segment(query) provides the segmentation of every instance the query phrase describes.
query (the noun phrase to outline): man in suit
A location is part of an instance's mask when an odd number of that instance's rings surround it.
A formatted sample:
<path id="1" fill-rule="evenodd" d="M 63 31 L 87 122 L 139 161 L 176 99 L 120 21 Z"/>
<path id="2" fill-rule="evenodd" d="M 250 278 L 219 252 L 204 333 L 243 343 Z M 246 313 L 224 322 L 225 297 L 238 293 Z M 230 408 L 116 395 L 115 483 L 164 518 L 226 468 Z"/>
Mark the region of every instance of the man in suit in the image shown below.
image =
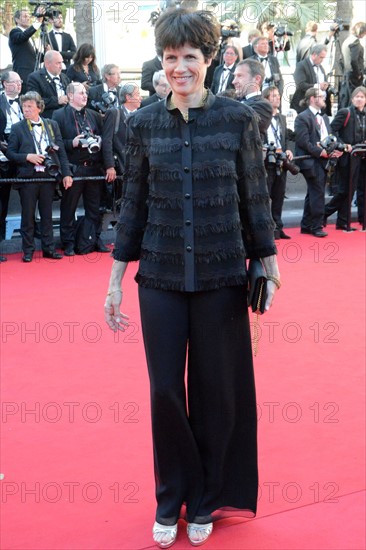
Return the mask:
<path id="1" fill-rule="evenodd" d="M 121 106 L 119 110 L 112 110 L 107 112 L 103 123 L 102 146 L 104 165 L 106 169 L 106 178 L 108 182 L 114 181 L 117 174 L 123 174 L 125 166 L 126 125 L 127 118 L 133 114 L 140 106 L 141 102 L 141 97 L 139 87 L 133 83 L 127 83 L 120 89 L 120 100 Z"/>
<path id="2" fill-rule="evenodd" d="M 320 44 L 314 45 L 310 51 L 310 56 L 297 64 L 294 74 L 294 80 L 296 85 L 296 89 L 291 101 L 291 107 L 299 113 L 303 110 L 300 103 L 304 98 L 307 90 L 315 86 L 319 87 L 320 90 L 326 92 L 329 87 L 324 69 L 321 64 L 327 56 L 327 46 Z M 331 113 L 330 96 L 326 95 L 326 112 L 328 115 Z"/>
<path id="3" fill-rule="evenodd" d="M 53 50 L 60 52 L 62 56 L 64 64 L 63 70 L 65 71 L 69 66 L 72 59 L 76 51 L 76 46 L 73 39 L 71 35 L 63 31 L 63 17 L 61 11 L 54 11 L 50 21 L 52 24 L 52 28 L 48 35 L 49 42 Z"/>
<path id="4" fill-rule="evenodd" d="M 17 164 L 17 177 L 27 179 L 49 178 L 54 176 L 47 166 L 46 157 L 50 156 L 62 176 L 65 188 L 73 184 L 64 146 L 57 123 L 39 117 L 44 107 L 44 102 L 37 92 L 29 92 L 21 97 L 24 119 L 12 126 L 7 151 L 8 158 Z M 21 228 L 23 256 L 22 260 L 27 263 L 31 262 L 35 248 L 34 240 L 35 226 L 35 210 L 38 203 L 41 220 L 41 237 L 43 257 L 55 259 L 61 259 L 62 255 L 56 252 L 53 236 L 52 213 L 52 203 L 55 190 L 55 181 L 51 183 L 20 183 L 16 185 L 19 190 L 21 202 Z M 50 153 L 49 146 L 57 148 L 57 152 Z"/>
<path id="5" fill-rule="evenodd" d="M 156 71 L 158 71 L 162 69 L 161 59 L 157 55 L 154 58 L 143 63 L 141 77 L 141 89 L 144 90 L 149 91 L 149 95 L 153 95 L 155 92 L 152 81 L 153 75 Z"/>
<path id="6" fill-rule="evenodd" d="M 26 87 L 27 79 L 30 73 L 35 70 L 36 61 L 38 52 L 34 41 L 33 36 L 41 26 L 43 19 L 44 8 L 39 8 L 37 17 L 37 21 L 31 24 L 31 17 L 27 9 L 16 10 L 14 17 L 16 27 L 11 30 L 9 36 L 9 47 L 12 54 L 13 70 L 19 74 L 23 82 L 22 89 L 22 93 L 26 93 Z"/>
<path id="7" fill-rule="evenodd" d="M 43 115 L 46 118 L 52 118 L 53 112 L 67 104 L 68 100 L 66 93 L 66 89 L 69 82 L 68 77 L 62 73 L 62 68 L 63 60 L 61 54 L 54 50 L 46 51 L 44 58 L 44 68 L 34 72 L 29 75 L 27 83 L 27 87 L 28 91 L 36 91 L 43 98 L 45 105 L 45 109 Z"/>
<path id="8" fill-rule="evenodd" d="M 260 31 L 257 29 L 252 29 L 248 34 L 248 44 L 244 47 L 242 48 L 243 56 L 243 60 L 253 56 L 255 52 L 254 53 L 253 44 L 253 40 L 261 35 Z"/>
<path id="9" fill-rule="evenodd" d="M 267 175 L 267 183 L 271 201 L 271 211 L 273 219 L 276 225 L 274 233 L 275 239 L 288 239 L 292 238 L 283 231 L 282 210 L 285 196 L 287 171 L 276 163 L 268 163 L 268 155 L 265 161 Z M 277 87 L 269 87 L 262 92 L 262 96 L 270 102 L 273 110 L 273 115 L 266 134 L 265 144 L 273 144 L 277 153 L 284 152 L 289 160 L 291 161 L 293 157 L 292 151 L 288 149 L 288 135 L 286 125 L 286 117 L 279 112 L 281 101 L 281 96 Z"/>
<path id="10" fill-rule="evenodd" d="M 19 103 L 19 95 L 21 90 L 22 82 L 18 73 L 11 71 L 7 71 L 1 74 L 1 83 L 4 90 L 0 95 L 0 140 L 3 144 L 3 152 L 0 156 L 1 168 L 1 175 L 3 179 L 13 178 L 16 174 L 16 166 L 6 158 L 6 149 L 12 125 L 24 119 L 21 107 Z M 0 184 L 0 241 L 5 240 L 6 230 L 6 220 L 11 189 L 11 184 Z M 0 262 L 7 259 L 0 255 Z"/>
<path id="11" fill-rule="evenodd" d="M 268 39 L 264 37 L 258 37 L 253 40 L 253 47 L 254 53 L 253 58 L 261 62 L 264 68 L 265 75 L 262 87 L 262 91 L 269 86 L 274 86 L 278 88 L 281 96 L 283 92 L 284 83 L 278 59 L 273 55 L 269 53 L 269 46 Z"/>
<path id="12" fill-rule="evenodd" d="M 103 82 L 99 85 L 93 86 L 89 89 L 88 102 L 88 107 L 102 113 L 103 114 L 109 108 L 115 109 L 119 107 L 119 100 L 118 98 L 120 89 L 121 75 L 120 68 L 114 64 L 105 64 L 101 70 L 101 74 Z M 108 94 L 109 98 L 112 102 L 108 105 L 104 105 L 102 97 L 106 94 Z M 96 104 L 102 104 L 104 108 L 102 109 Z"/>
<path id="13" fill-rule="evenodd" d="M 87 92 L 84 85 L 78 82 L 71 82 L 67 88 L 68 104 L 62 108 L 55 111 L 52 118 L 58 122 L 68 158 L 73 168 L 73 176 L 80 178 L 90 178 L 104 175 L 102 154 L 100 149 L 93 152 L 83 140 L 86 133 L 90 133 L 91 138 L 100 144 L 102 131 L 102 118 L 100 114 L 92 110 L 86 108 L 87 100 Z M 75 256 L 75 214 L 80 197 L 82 196 L 85 210 L 85 217 L 95 228 L 96 241 L 95 250 L 101 252 L 110 252 L 109 248 L 105 247 L 100 238 L 101 228 L 101 218 L 99 210 L 100 205 L 102 184 L 99 180 L 80 179 L 62 190 L 62 196 L 60 208 L 60 234 L 65 256 Z"/>
<path id="14" fill-rule="evenodd" d="M 270 124 L 272 117 L 272 107 L 268 100 L 262 98 L 261 89 L 265 76 L 263 65 L 257 60 L 250 58 L 239 62 L 235 68 L 233 84 L 238 100 L 249 106 L 256 112 L 259 117 L 258 124 L 262 140 L 264 140 L 267 129 Z"/>
<path id="15" fill-rule="evenodd" d="M 295 141 L 296 145 L 295 156 L 311 155 L 309 159 L 299 160 L 298 162 L 307 184 L 307 193 L 305 198 L 303 216 L 301 222 L 301 233 L 310 234 L 316 237 L 326 237 L 327 233 L 323 229 L 324 223 L 325 201 L 326 169 L 327 159 L 340 157 L 343 152 L 335 151 L 329 155 L 319 143 L 332 133 L 328 116 L 320 114 L 325 106 L 325 92 L 313 87 L 306 91 L 304 100 L 305 108 L 295 119 Z"/>
<path id="16" fill-rule="evenodd" d="M 234 89 L 233 83 L 234 77 L 234 73 L 237 61 L 238 61 L 239 53 L 235 46 L 227 45 L 223 53 L 223 59 L 224 63 L 215 68 L 211 87 L 211 91 L 215 94 L 222 92 L 228 89 Z"/>
<path id="17" fill-rule="evenodd" d="M 164 70 L 160 70 L 155 72 L 153 76 L 153 85 L 156 93 L 142 100 L 141 107 L 144 107 L 152 103 L 161 101 L 166 98 L 169 93 L 171 89 L 169 84 L 166 78 Z"/>

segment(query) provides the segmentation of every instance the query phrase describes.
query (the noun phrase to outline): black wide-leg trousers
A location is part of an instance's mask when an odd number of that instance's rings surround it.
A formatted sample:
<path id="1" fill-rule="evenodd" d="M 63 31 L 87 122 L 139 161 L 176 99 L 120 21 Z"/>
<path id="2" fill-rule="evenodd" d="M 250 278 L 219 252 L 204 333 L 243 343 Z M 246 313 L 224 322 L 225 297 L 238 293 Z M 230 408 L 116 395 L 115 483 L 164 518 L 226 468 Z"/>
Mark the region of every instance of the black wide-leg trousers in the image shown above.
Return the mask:
<path id="1" fill-rule="evenodd" d="M 186 505 L 187 520 L 205 523 L 208 516 L 221 508 L 230 507 L 246 514 L 255 514 L 258 483 L 256 425 L 256 402 L 249 323 L 246 302 L 246 288 L 232 287 L 210 291 L 189 293 L 150 289 L 139 287 L 139 293 L 142 327 L 150 381 L 153 442 L 157 506 L 156 520 L 165 525 L 174 524 L 179 517 L 182 505 Z"/>

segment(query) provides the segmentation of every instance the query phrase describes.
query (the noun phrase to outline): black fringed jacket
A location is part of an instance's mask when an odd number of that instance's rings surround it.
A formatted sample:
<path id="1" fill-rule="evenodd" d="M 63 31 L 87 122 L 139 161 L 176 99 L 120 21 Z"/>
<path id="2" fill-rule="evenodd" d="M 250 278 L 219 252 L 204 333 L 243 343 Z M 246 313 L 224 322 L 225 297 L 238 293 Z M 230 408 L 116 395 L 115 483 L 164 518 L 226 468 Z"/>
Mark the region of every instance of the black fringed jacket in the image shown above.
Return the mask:
<path id="1" fill-rule="evenodd" d="M 140 260 L 136 281 L 143 287 L 183 291 L 197 291 L 246 284 L 245 258 L 267 257 L 276 253 L 273 237 L 274 225 L 271 216 L 262 155 L 262 146 L 254 113 L 250 108 L 234 100 L 209 95 L 205 106 L 189 110 L 189 123 L 184 121 L 178 109 L 169 109 L 167 101 L 155 103 L 137 112 L 129 118 L 127 134 L 127 159 L 123 199 L 113 255 L 116 260 L 127 261 Z"/>

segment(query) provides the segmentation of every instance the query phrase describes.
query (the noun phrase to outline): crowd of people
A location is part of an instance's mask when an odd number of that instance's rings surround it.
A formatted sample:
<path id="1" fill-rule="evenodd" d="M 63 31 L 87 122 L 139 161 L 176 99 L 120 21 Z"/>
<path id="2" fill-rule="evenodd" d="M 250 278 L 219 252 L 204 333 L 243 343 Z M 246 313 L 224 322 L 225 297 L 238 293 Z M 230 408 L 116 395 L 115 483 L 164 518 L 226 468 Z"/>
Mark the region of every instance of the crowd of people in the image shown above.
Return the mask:
<path id="1" fill-rule="evenodd" d="M 27 9 L 18 10 L 14 15 L 15 27 L 9 34 L 9 45 L 13 61 L 12 68 L 1 74 L 2 92 L 0 96 L 0 139 L 2 144 L 0 156 L 1 179 L 22 178 L 12 186 L 19 191 L 21 206 L 22 261 L 31 263 L 35 249 L 35 213 L 38 205 L 43 256 L 61 259 L 63 255 L 55 250 L 52 223 L 52 204 L 60 189 L 60 237 L 65 256 L 93 251 L 110 252 L 101 240 L 102 212 L 120 197 L 125 169 L 126 129 L 129 117 L 137 110 L 167 98 L 171 91 L 159 54 L 142 64 L 141 89 L 149 93 L 148 97 L 142 98 L 139 86 L 134 83 L 121 84 L 121 70 L 117 64 L 107 64 L 99 70 L 93 45 L 84 43 L 77 48 L 70 34 L 64 31 L 61 11 L 53 12 L 43 52 L 38 52 L 32 38 L 42 24 L 44 13 L 41 7 L 33 23 Z M 274 238 L 290 238 L 283 230 L 282 211 L 285 195 L 287 170 L 303 172 L 307 187 L 301 231 L 325 238 L 327 217 L 337 211 L 337 229 L 350 229 L 350 200 L 357 189 L 358 222 L 364 223 L 364 158 L 363 154 L 352 155 L 353 145 L 365 143 L 365 121 L 364 52 L 360 41 L 366 34 L 366 23 L 356 23 L 342 46 L 348 95 L 331 125 L 328 118 L 331 113 L 331 96 L 334 92 L 322 64 L 327 54 L 327 43 L 317 43 L 317 22 L 309 22 L 304 37 L 297 46 L 297 61 L 294 78 L 296 88 L 291 100 L 291 106 L 298 113 L 294 133 L 286 129 L 286 119 L 280 112 L 284 83 L 278 58 L 272 24 L 267 23 L 249 33 L 249 44 L 243 47 L 229 37 L 206 71 L 205 84 L 215 96 L 227 96 L 249 106 L 257 113 L 275 227 Z M 11 185 L 0 183 L 0 240 L 5 238 L 7 214 Z M 333 182 L 336 193 L 325 206 L 325 188 L 329 167 L 334 171 Z M 81 223 L 75 223 L 75 213 L 81 196 L 86 214 Z M 340 147 L 327 145 L 327 136 L 336 135 Z M 295 143 L 295 162 L 289 146 L 290 137 Z M 286 51 L 290 46 L 286 36 L 280 47 Z"/>

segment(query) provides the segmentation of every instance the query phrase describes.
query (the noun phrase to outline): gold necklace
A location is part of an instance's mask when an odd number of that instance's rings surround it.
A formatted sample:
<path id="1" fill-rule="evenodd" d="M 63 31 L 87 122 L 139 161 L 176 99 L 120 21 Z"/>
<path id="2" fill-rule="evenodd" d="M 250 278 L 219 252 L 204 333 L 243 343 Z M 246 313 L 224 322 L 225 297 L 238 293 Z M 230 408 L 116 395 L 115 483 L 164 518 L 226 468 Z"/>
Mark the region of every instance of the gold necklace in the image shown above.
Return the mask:
<path id="1" fill-rule="evenodd" d="M 189 122 L 189 110 L 185 111 L 182 110 L 178 108 L 175 104 L 173 100 L 173 94 L 170 99 L 170 108 L 173 109 L 177 108 L 180 112 L 182 116 L 184 121 L 187 123 Z M 198 108 L 203 107 L 206 103 L 209 92 L 209 90 L 208 89 L 204 89 L 202 97 L 199 106 L 198 104 Z"/>

